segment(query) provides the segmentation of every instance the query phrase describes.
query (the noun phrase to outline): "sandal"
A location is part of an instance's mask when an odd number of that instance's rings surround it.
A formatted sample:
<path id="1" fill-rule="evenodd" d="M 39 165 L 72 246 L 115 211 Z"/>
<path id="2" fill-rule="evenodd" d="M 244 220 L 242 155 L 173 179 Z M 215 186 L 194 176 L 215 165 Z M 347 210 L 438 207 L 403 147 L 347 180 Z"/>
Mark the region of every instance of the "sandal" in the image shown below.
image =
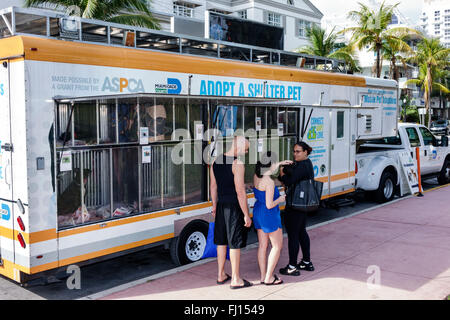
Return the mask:
<path id="1" fill-rule="evenodd" d="M 264 284 L 269 286 L 270 285 L 278 285 L 283 283 L 283 280 L 279 279 L 275 273 L 274 278 L 274 280 L 270 283 L 264 283 Z M 277 282 L 278 281 L 280 282 Z"/>
<path id="2" fill-rule="evenodd" d="M 230 287 L 232 289 L 238 289 L 252 286 L 252 283 L 248 282 L 247 280 L 243 279 L 244 285 L 232 286 L 231 284 Z"/>
<path id="3" fill-rule="evenodd" d="M 226 273 L 226 277 L 225 279 L 221 281 L 217 280 L 217 284 L 224 284 L 231 279 L 231 276 L 227 274 Z"/>

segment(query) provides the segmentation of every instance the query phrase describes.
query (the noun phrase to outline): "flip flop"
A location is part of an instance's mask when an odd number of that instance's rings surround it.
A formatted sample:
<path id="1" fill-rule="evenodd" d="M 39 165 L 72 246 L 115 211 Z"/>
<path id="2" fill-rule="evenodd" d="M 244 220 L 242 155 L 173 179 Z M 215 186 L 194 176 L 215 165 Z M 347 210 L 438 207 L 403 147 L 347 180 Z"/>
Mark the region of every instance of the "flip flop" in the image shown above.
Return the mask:
<path id="1" fill-rule="evenodd" d="M 217 280 L 217 284 L 224 284 L 231 279 L 231 276 L 227 274 L 226 273 L 226 277 L 225 279 L 221 281 Z"/>
<path id="2" fill-rule="evenodd" d="M 273 282 L 269 283 L 263 283 L 268 286 L 271 285 L 278 285 L 283 283 L 283 280 L 279 279 L 277 275 L 275 273 Z M 275 282 L 278 281 L 280 282 Z"/>
<path id="3" fill-rule="evenodd" d="M 233 289 L 238 289 L 252 286 L 252 283 L 248 282 L 247 280 L 243 279 L 244 285 L 238 286 L 231 286 L 230 284 L 230 288 Z"/>

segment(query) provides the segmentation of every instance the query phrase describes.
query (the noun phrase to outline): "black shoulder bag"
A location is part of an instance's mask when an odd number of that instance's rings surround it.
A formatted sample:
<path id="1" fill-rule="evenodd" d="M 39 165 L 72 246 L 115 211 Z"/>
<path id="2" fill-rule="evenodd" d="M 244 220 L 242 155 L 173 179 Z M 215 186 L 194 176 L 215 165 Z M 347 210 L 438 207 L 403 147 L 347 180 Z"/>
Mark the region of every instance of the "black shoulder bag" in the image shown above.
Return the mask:
<path id="1" fill-rule="evenodd" d="M 308 179 L 299 181 L 289 192 L 288 201 L 289 206 L 293 209 L 300 212 L 313 212 L 319 209 L 320 204 L 320 200 L 322 193 L 323 186 L 323 182 L 317 181 L 313 179 Z"/>

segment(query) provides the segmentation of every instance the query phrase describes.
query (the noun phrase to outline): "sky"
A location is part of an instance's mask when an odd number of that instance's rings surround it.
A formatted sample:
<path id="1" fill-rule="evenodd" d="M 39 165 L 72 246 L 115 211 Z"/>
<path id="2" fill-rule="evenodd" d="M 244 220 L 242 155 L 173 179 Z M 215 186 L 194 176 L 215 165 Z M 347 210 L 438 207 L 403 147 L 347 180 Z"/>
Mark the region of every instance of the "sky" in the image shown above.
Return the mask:
<path id="1" fill-rule="evenodd" d="M 335 14 L 339 16 L 344 15 L 348 12 L 352 10 L 356 10 L 359 8 L 358 1 L 364 4 L 370 6 L 373 0 L 346 0 L 342 1 L 338 0 L 311 0 L 309 1 L 320 10 L 324 15 L 324 17 Z M 416 24 L 419 22 L 419 17 L 421 14 L 423 0 L 386 0 L 386 4 L 393 4 L 400 3 L 398 7 L 399 11 L 407 18 L 409 18 L 411 23 Z"/>

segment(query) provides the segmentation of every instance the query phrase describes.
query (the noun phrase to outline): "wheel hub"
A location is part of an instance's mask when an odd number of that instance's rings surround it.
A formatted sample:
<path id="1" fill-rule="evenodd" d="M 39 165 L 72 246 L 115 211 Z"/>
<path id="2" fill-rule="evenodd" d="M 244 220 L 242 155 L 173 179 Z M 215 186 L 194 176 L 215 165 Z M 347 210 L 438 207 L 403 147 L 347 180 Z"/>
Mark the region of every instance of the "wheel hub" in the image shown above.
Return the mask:
<path id="1" fill-rule="evenodd" d="M 193 233 L 192 233 L 187 240 L 185 249 L 187 258 L 192 261 L 196 261 L 200 259 L 202 256 L 204 252 L 206 245 L 206 239 L 203 233 L 198 231 Z"/>
<path id="2" fill-rule="evenodd" d="M 394 186 L 393 187 L 393 183 L 389 178 L 387 181 L 386 179 L 384 190 L 384 195 L 386 199 L 389 199 L 391 196 L 393 192 Z"/>

